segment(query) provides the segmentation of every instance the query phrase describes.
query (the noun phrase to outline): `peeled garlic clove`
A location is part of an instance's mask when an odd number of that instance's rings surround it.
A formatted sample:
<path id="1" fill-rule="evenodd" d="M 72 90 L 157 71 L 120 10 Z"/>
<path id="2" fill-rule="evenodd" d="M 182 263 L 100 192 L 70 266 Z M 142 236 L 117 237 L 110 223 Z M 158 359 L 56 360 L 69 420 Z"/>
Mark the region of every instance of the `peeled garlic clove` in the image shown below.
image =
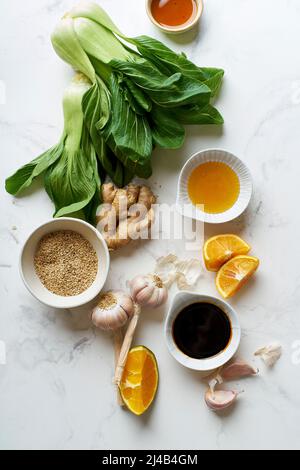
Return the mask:
<path id="1" fill-rule="evenodd" d="M 175 254 L 170 254 L 166 256 L 158 259 L 156 264 L 155 271 L 165 284 L 169 286 L 176 280 L 177 282 L 177 287 L 181 290 L 185 290 L 190 288 L 194 286 L 197 282 L 202 272 L 202 265 L 199 259 L 180 260 Z"/>
<path id="2" fill-rule="evenodd" d="M 202 265 L 199 259 L 191 259 L 190 260 L 178 261 L 176 265 L 177 277 L 177 285 L 180 290 L 186 290 L 196 285 L 197 282 L 202 272 Z"/>
<path id="3" fill-rule="evenodd" d="M 92 312 L 92 321 L 95 326 L 104 330 L 116 330 L 125 325 L 127 321 L 134 314 L 134 304 L 132 298 L 124 292 L 120 291 L 110 291 L 102 294 L 100 297 L 97 305 Z"/>
<path id="4" fill-rule="evenodd" d="M 278 343 L 272 343 L 267 346 L 261 348 L 257 350 L 254 354 L 256 356 L 260 356 L 268 367 L 272 367 L 278 360 L 281 356 L 282 352 L 282 348 L 280 344 Z"/>
<path id="5" fill-rule="evenodd" d="M 257 375 L 258 371 L 259 370 L 241 359 L 234 359 L 232 362 L 227 365 L 224 366 L 221 371 L 220 374 L 224 382 L 225 381 L 232 380 L 254 375 Z"/>
<path id="6" fill-rule="evenodd" d="M 168 293 L 167 289 L 160 277 L 154 274 L 150 274 L 143 276 L 138 276 L 129 282 L 130 289 L 133 300 L 138 304 L 142 306 L 146 306 L 156 308 L 160 306 L 167 301 Z"/>
<path id="7" fill-rule="evenodd" d="M 239 392 L 232 390 L 219 390 L 215 391 L 215 390 L 208 389 L 205 394 L 205 400 L 206 404 L 211 410 L 215 411 L 219 411 L 225 409 L 229 407 L 234 403 L 236 399 L 239 394 Z"/>

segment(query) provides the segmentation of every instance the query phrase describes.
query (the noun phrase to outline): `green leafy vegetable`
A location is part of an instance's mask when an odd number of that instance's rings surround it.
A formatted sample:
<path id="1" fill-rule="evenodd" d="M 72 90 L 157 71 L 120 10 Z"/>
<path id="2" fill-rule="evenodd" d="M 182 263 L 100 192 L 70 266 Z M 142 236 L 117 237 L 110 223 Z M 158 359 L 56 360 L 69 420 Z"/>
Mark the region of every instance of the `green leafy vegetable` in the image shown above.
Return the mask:
<path id="1" fill-rule="evenodd" d="M 43 176 L 46 189 L 55 206 L 55 216 L 75 215 L 94 223 L 96 210 L 100 200 L 101 181 L 108 175 L 117 186 L 122 187 L 130 182 L 135 175 L 146 179 L 152 174 L 151 155 L 154 147 L 177 149 L 183 145 L 185 137 L 184 125 L 223 124 L 223 118 L 212 103 L 220 89 L 224 73 L 223 69 L 199 67 L 188 59 L 184 53 L 176 53 L 159 41 L 147 36 L 128 38 L 121 32 L 102 8 L 93 2 L 81 2 L 60 20 L 51 37 L 53 46 L 58 55 L 78 72 L 64 96 L 64 131 L 60 142 L 42 155 L 20 169 L 6 180 L 6 190 L 14 195 L 29 187 L 36 177 Z"/>
<path id="2" fill-rule="evenodd" d="M 144 177 L 148 177 L 152 174 L 149 172 L 150 164 L 150 160 L 152 152 L 152 136 L 150 127 L 146 118 L 135 113 L 124 97 L 124 92 L 120 78 L 112 73 L 110 86 L 111 92 L 112 118 L 104 127 L 97 126 L 98 130 L 108 143 L 112 150 L 117 152 L 118 156 L 126 167 L 139 176 Z"/>
<path id="3" fill-rule="evenodd" d="M 221 85 L 223 70 L 215 68 L 201 68 L 189 61 L 183 53 L 177 54 L 159 41 L 146 36 L 128 38 L 119 30 L 103 9 L 96 4 L 82 1 L 65 16 L 73 21 L 72 35 L 70 25 L 66 23 L 67 33 L 61 34 L 65 40 L 69 34 L 74 44 L 73 32 L 82 49 L 78 63 L 70 53 L 70 48 L 67 43 L 64 51 L 60 36 L 62 25 L 52 36 L 53 45 L 59 56 L 84 73 L 81 67 L 82 62 L 87 69 L 86 56 L 94 69 L 93 87 L 83 100 L 84 118 L 102 166 L 113 181 L 118 184 L 127 182 L 132 175 L 147 177 L 151 175 L 151 154 L 154 146 L 173 149 L 183 145 L 185 133 L 182 124 L 220 124 L 224 121 L 217 110 L 210 105 L 211 98 L 215 97 Z M 102 149 L 110 148 L 110 154 Z"/>
<path id="4" fill-rule="evenodd" d="M 118 158 L 114 154 L 105 143 L 104 139 L 100 137 L 97 128 L 101 129 L 106 125 L 110 118 L 110 98 L 109 93 L 103 82 L 98 78 L 92 87 L 85 94 L 82 101 L 82 107 L 84 115 L 85 123 L 88 129 L 101 166 L 105 172 L 117 186 L 122 187 L 128 183 L 133 178 L 133 173 L 129 172 Z"/>
<path id="5" fill-rule="evenodd" d="M 185 131 L 184 127 L 180 124 L 174 115 L 173 111 L 158 106 L 154 106 L 151 114 L 152 124 L 152 136 L 155 143 L 157 146 L 168 149 L 176 149 L 180 148 L 183 144 L 185 136 Z"/>
<path id="6" fill-rule="evenodd" d="M 96 207 L 92 209 L 91 203 L 97 198 L 99 205 L 100 197 L 100 180 L 98 172 L 97 156 L 84 121 L 82 106 L 82 99 L 84 95 L 90 88 L 91 84 L 87 78 L 80 73 L 75 76 L 65 93 L 63 102 L 64 118 L 64 132 L 58 145 L 53 147 L 42 155 L 23 167 L 6 180 L 6 188 L 8 192 L 15 195 L 30 185 L 37 176 L 43 175 L 45 188 L 55 207 L 55 217 L 70 215 L 81 216 L 94 223 Z"/>
<path id="7" fill-rule="evenodd" d="M 220 87 L 224 73 L 223 69 L 211 68 L 200 68 L 186 58 L 185 54 L 177 54 L 169 48 L 159 41 L 147 36 L 141 36 L 136 38 L 130 39 L 130 42 L 134 44 L 142 55 L 154 63 L 160 70 L 164 70 L 164 73 L 175 73 L 179 72 L 183 75 L 206 85 L 211 89 L 211 96 L 215 96 Z"/>
<path id="8" fill-rule="evenodd" d="M 54 163 L 61 156 L 63 149 L 63 141 L 60 141 L 58 145 L 54 146 L 31 162 L 22 167 L 16 172 L 11 176 L 6 179 L 5 186 L 7 192 L 13 195 L 18 195 L 22 191 L 27 188 L 32 184 L 33 180 L 44 173 L 46 169 Z"/>
<path id="9" fill-rule="evenodd" d="M 215 108 L 209 104 L 203 107 L 196 105 L 188 106 L 176 108 L 173 109 L 173 115 L 175 119 L 179 122 L 185 125 L 200 125 L 211 124 L 220 125 L 224 122 L 223 118 L 216 108 Z"/>

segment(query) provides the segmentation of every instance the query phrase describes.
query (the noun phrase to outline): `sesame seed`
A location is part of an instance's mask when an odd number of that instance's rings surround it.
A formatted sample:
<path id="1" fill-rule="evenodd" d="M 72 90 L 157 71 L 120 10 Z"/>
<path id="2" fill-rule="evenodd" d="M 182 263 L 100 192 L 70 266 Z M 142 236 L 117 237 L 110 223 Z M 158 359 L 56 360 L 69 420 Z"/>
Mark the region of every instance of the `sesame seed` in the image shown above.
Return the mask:
<path id="1" fill-rule="evenodd" d="M 90 287 L 95 280 L 98 270 L 98 260 L 97 255 L 90 242 L 77 232 L 71 231 L 58 231 L 47 234 L 40 239 L 34 258 L 34 264 L 36 272 L 41 281 L 46 288 L 53 293 L 65 297 L 79 295 Z"/>

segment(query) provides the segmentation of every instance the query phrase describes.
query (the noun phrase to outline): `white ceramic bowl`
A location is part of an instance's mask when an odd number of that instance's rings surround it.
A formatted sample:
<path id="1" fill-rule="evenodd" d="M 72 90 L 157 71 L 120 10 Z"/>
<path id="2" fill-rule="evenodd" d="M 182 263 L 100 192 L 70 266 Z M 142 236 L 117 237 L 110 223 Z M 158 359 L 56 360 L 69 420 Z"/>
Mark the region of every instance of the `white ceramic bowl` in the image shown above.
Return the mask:
<path id="1" fill-rule="evenodd" d="M 197 13 L 195 17 L 192 21 L 188 22 L 185 24 L 177 26 L 169 26 L 163 25 L 156 21 L 152 14 L 151 8 L 152 0 L 146 0 L 146 10 L 149 17 L 153 24 L 159 28 L 161 30 L 169 34 L 180 34 L 188 31 L 192 29 L 199 21 L 202 15 L 203 11 L 203 0 L 195 0 L 197 4 Z"/>
<path id="2" fill-rule="evenodd" d="M 110 258 L 107 246 L 101 234 L 91 225 L 81 220 L 72 218 L 58 218 L 50 221 L 40 226 L 29 236 L 22 249 L 20 259 L 20 270 L 21 276 L 26 287 L 33 296 L 43 303 L 49 306 L 60 309 L 79 307 L 93 300 L 100 292 L 103 287 L 107 277 L 110 263 Z M 60 296 L 52 293 L 43 285 L 35 271 L 34 264 L 34 256 L 38 243 L 43 236 L 54 231 L 59 231 L 62 230 L 69 230 L 74 231 L 80 234 L 89 241 L 95 250 L 98 258 L 98 272 L 95 280 L 91 286 L 85 291 L 79 295 L 66 297 Z"/>
<path id="3" fill-rule="evenodd" d="M 249 204 L 252 194 L 252 182 L 251 175 L 247 167 L 241 160 L 231 153 L 225 150 L 219 149 L 208 149 L 196 153 L 188 160 L 182 169 L 179 177 L 177 193 L 176 207 L 179 212 L 183 215 L 203 222 L 216 224 L 223 223 L 233 220 L 243 213 Z M 236 203 L 228 210 L 221 213 L 212 214 L 204 212 L 195 206 L 191 201 L 188 192 L 188 182 L 191 174 L 195 168 L 202 164 L 210 161 L 223 162 L 233 169 L 239 178 L 240 186 L 240 192 Z"/>
<path id="4" fill-rule="evenodd" d="M 235 354 L 239 346 L 241 335 L 241 330 L 236 312 L 234 310 L 229 304 L 217 298 L 210 296 L 185 291 L 181 291 L 176 294 L 168 313 L 165 325 L 165 336 L 168 348 L 172 356 L 181 364 L 186 367 L 194 370 L 206 372 L 220 367 L 229 361 Z M 183 353 L 177 346 L 173 338 L 173 324 L 178 314 L 187 306 L 197 302 L 207 302 L 215 305 L 224 311 L 230 320 L 232 331 L 232 335 L 229 343 L 225 350 L 212 357 L 204 359 L 198 359 L 192 358 Z"/>

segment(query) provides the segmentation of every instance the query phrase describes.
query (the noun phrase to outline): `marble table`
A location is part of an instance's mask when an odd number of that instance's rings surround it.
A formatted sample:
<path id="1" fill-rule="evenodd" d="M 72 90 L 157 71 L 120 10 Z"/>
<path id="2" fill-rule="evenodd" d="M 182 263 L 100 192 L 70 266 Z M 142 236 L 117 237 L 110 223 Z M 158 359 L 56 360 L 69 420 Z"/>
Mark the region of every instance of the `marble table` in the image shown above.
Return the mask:
<path id="1" fill-rule="evenodd" d="M 225 232 L 233 232 L 245 237 L 261 261 L 261 267 L 255 278 L 231 303 L 238 312 L 242 328 L 240 355 L 251 361 L 256 348 L 275 340 L 283 345 L 283 357 L 271 371 L 256 359 L 261 375 L 232 384 L 245 391 L 234 409 L 221 414 L 214 414 L 206 408 L 203 399 L 205 387 L 199 375 L 180 366 L 169 355 L 163 337 L 163 325 L 167 307 L 154 312 L 145 310 L 135 340 L 136 344 L 145 344 L 156 353 L 160 370 L 160 384 L 157 398 L 150 412 L 139 418 L 117 407 L 112 383 L 113 357 L 111 337 L 92 329 L 86 309 L 75 311 L 56 311 L 42 305 L 27 292 L 19 276 L 18 259 L 22 242 L 37 225 L 51 218 L 53 209 L 43 189 L 38 185 L 23 198 L 14 199 L 4 192 L 4 176 L 57 142 L 62 128 L 61 95 L 71 75 L 70 69 L 57 58 L 51 47 L 49 36 L 57 20 L 74 2 L 70 0 L 29 0 L 25 2 L 3 0 L 1 4 L 0 53 L 1 62 L 0 129 L 1 155 L 0 285 L 1 297 L 0 330 L 1 352 L 6 345 L 6 364 L 0 364 L 0 449 L 257 449 L 299 448 L 300 396 L 300 319 L 299 182 L 300 64 L 298 50 L 300 39 L 300 3 L 296 0 L 254 0 L 247 2 L 236 0 L 210 0 L 205 2 L 205 10 L 199 30 L 184 37 L 166 37 L 148 21 L 143 0 L 100 0 L 123 30 L 132 35 L 145 33 L 161 39 L 178 51 L 184 50 L 199 65 L 224 67 L 226 74 L 223 89 L 217 103 L 226 120 L 222 130 L 210 127 L 188 128 L 185 146 L 177 151 L 154 151 L 154 172 L 150 182 L 162 202 L 172 204 L 175 198 L 178 173 L 186 159 L 197 150 L 214 147 L 228 148 L 247 163 L 254 177 L 254 196 L 247 212 L 239 219 L 224 226 L 205 226 L 205 236 Z M 184 258 L 187 254 L 171 240 L 154 240 L 133 245 L 113 256 L 107 287 L 124 287 L 129 276 L 152 270 L 157 257 L 177 249 Z M 216 295 L 212 274 L 203 271 L 198 288 L 199 292 Z M 202 256 L 199 245 L 196 256 Z"/>

